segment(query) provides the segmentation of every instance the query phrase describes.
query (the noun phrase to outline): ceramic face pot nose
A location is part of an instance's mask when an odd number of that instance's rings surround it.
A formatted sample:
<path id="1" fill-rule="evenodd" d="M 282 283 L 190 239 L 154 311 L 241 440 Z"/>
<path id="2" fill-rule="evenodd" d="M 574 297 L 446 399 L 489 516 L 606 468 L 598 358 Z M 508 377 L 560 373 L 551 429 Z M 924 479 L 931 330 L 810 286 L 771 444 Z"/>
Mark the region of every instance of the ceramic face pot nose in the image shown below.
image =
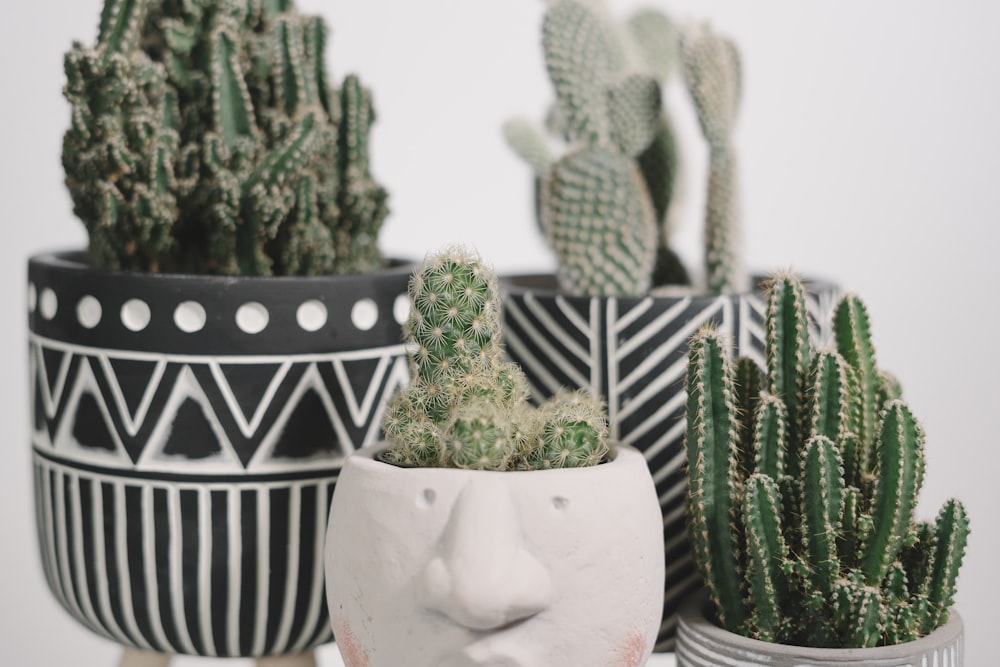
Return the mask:
<path id="1" fill-rule="evenodd" d="M 236 278 L 107 272 L 90 268 L 78 254 L 36 256 L 29 264 L 30 356 L 36 513 L 43 569 L 56 599 L 86 627 L 123 645 L 160 652 L 218 656 L 252 656 L 299 653 L 331 638 L 323 592 L 322 555 L 329 503 L 344 455 L 376 439 L 385 398 L 408 378 L 400 324 L 410 268 L 402 267 L 371 276 L 334 276 L 314 278 Z"/>
<path id="2" fill-rule="evenodd" d="M 339 528 L 327 538 L 327 591 L 334 634 L 348 667 L 494 665 L 554 667 L 594 664 L 634 667 L 644 664 L 652 650 L 662 611 L 663 592 L 662 521 L 650 473 L 641 454 L 629 447 L 619 447 L 613 460 L 595 467 L 525 472 L 490 472 L 432 468 L 401 468 L 378 461 L 375 450 L 358 451 L 346 461 L 331 508 L 331 525 Z"/>

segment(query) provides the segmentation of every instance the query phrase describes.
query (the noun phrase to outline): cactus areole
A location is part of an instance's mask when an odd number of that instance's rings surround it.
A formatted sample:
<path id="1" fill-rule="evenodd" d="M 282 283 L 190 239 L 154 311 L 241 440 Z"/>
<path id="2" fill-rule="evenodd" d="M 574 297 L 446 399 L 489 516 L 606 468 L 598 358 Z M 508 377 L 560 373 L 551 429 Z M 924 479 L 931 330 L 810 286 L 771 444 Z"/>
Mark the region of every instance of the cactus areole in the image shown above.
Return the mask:
<path id="1" fill-rule="evenodd" d="M 74 209 L 89 231 L 89 261 L 102 268 L 158 272 L 236 275 L 306 275 L 371 272 L 384 266 L 375 240 L 387 212 L 385 190 L 374 181 L 369 170 L 368 133 L 375 116 L 370 95 L 355 76 L 348 76 L 337 90 L 331 87 L 324 59 L 328 32 L 320 18 L 300 16 L 290 0 L 105 0 L 96 47 L 75 44 L 65 57 L 66 84 L 64 92 L 72 107 L 71 124 L 64 137 L 62 159 Z"/>
<path id="2" fill-rule="evenodd" d="M 689 535 L 708 593 L 710 619 L 727 631 L 766 642 L 821 648 L 863 648 L 911 643 L 947 623 L 969 532 L 969 520 L 961 501 L 948 499 L 933 522 L 915 521 L 914 513 L 924 472 L 924 434 L 891 376 L 877 369 L 868 312 L 858 297 L 848 294 L 837 303 L 833 319 L 835 348 L 819 349 L 810 344 L 806 303 L 802 285 L 795 276 L 777 275 L 768 288 L 766 372 L 749 359 L 730 360 L 724 336 L 705 327 L 691 340 L 687 378 L 688 391 L 686 444 L 690 482 L 688 497 Z M 681 621 L 677 651 L 700 651 L 702 636 Z"/>

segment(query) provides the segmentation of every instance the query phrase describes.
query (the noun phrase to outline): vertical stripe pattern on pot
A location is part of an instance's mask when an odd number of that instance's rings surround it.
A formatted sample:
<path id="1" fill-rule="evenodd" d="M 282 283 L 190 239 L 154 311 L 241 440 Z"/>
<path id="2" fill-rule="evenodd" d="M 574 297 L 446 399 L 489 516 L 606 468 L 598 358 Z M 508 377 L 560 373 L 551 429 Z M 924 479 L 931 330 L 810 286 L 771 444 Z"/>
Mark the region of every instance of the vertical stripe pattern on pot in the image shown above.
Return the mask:
<path id="1" fill-rule="evenodd" d="M 36 453 L 34 459 L 35 491 L 41 555 L 47 580 L 60 603 L 85 626 L 118 643 L 166 653 L 224 656 L 300 653 L 331 638 L 322 583 L 322 558 L 328 505 L 333 493 L 334 478 L 306 479 L 296 482 L 190 483 L 132 478 L 103 471 L 82 470 Z"/>

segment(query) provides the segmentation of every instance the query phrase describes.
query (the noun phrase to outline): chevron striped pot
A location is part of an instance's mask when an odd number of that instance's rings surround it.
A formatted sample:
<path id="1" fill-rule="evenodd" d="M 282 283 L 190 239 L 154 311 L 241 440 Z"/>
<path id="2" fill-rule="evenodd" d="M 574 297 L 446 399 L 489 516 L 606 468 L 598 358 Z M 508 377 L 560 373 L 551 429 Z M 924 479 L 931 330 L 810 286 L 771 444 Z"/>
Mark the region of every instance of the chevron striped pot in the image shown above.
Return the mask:
<path id="1" fill-rule="evenodd" d="M 964 660 L 964 625 L 957 612 L 952 611 L 948 622 L 930 634 L 918 640 L 897 645 L 862 649 L 820 649 L 769 643 L 744 637 L 721 629 L 708 620 L 704 613 L 707 604 L 706 597 L 700 592 L 686 599 L 680 608 L 676 653 L 678 667 L 752 667 L 757 665 L 771 667 L 962 667 Z"/>
<path id="2" fill-rule="evenodd" d="M 504 280 L 503 335 L 508 355 L 525 369 L 533 395 L 541 401 L 563 387 L 582 387 L 606 399 L 612 438 L 642 451 L 652 472 L 663 512 L 666 552 L 665 607 L 656 651 L 672 650 L 676 629 L 676 609 L 687 594 L 701 586 L 690 552 L 685 530 L 684 414 L 686 397 L 685 380 L 687 341 L 702 326 L 713 321 L 731 339 L 738 353 L 754 358 L 763 367 L 765 298 L 759 293 L 720 296 L 708 295 L 651 296 L 641 298 L 575 297 L 559 295 L 552 275 L 513 276 Z M 815 281 L 809 284 L 808 306 L 815 322 L 824 323 L 812 332 L 819 342 L 831 339 L 830 320 L 839 290 L 833 285 Z"/>
<path id="3" fill-rule="evenodd" d="M 29 261 L 30 380 L 36 517 L 42 564 L 50 588 L 63 607 L 84 626 L 129 648 L 172 654 L 231 657 L 299 654 L 331 639 L 323 582 L 323 550 L 329 503 L 345 455 L 379 438 L 380 414 L 389 394 L 408 377 L 400 323 L 406 316 L 407 265 L 374 275 L 307 278 L 239 278 L 110 272 L 88 267 L 78 253 L 38 255 Z"/>

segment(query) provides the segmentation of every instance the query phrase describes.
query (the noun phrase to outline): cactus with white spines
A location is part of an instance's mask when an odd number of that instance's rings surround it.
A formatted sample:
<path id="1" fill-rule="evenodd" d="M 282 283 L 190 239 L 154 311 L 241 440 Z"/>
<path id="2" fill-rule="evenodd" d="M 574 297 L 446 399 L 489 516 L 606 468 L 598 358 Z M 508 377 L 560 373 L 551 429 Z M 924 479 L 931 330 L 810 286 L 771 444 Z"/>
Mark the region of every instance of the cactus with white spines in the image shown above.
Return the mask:
<path id="1" fill-rule="evenodd" d="M 462 248 L 450 248 L 428 257 L 411 279 L 409 289 L 411 308 L 404 330 L 409 351 L 412 382 L 392 397 L 382 424 L 390 446 L 382 456 L 390 463 L 420 467 L 451 467 L 486 470 L 521 470 L 589 466 L 602 462 L 608 452 L 606 419 L 600 403 L 582 392 L 561 392 L 536 409 L 529 404 L 527 383 L 519 366 L 504 361 L 501 343 L 499 289 L 495 274 L 478 256 Z"/>
<path id="2" fill-rule="evenodd" d="M 513 119 L 503 126 L 508 143 L 536 172 L 538 223 L 557 256 L 560 287 L 573 294 L 639 296 L 656 286 L 689 283 L 688 271 L 670 245 L 671 209 L 680 169 L 677 143 L 670 118 L 663 105 L 663 87 L 676 68 L 683 64 L 689 86 L 714 85 L 718 68 L 704 67 L 705 57 L 683 58 L 681 44 L 688 41 L 665 15 L 652 9 L 639 10 L 620 26 L 598 0 L 556 0 L 549 5 L 543 21 L 543 49 L 548 73 L 557 97 L 546 125 L 566 146 L 560 155 L 544 132 L 526 119 Z M 727 104 L 699 104 L 700 113 L 712 127 L 725 127 L 724 138 L 708 137 L 713 156 L 706 226 L 706 268 L 709 289 L 716 293 L 741 291 L 748 286 L 737 251 L 735 167 L 729 132 L 736 103 L 727 98 Z"/>
<path id="3" fill-rule="evenodd" d="M 933 524 L 913 520 L 924 469 L 924 432 L 900 397 L 898 382 L 877 369 L 867 309 L 858 297 L 847 294 L 836 307 L 837 349 L 819 351 L 810 345 L 801 283 L 793 275 L 776 276 L 768 287 L 766 374 L 747 359 L 730 362 L 725 338 L 709 327 L 694 336 L 689 353 L 686 445 L 689 471 L 689 536 L 719 624 L 727 630 L 767 641 L 819 647 L 864 647 L 909 641 L 927 634 L 947 620 L 969 532 L 969 520 L 961 502 L 949 499 Z"/>
<path id="4" fill-rule="evenodd" d="M 387 212 L 385 190 L 371 178 L 367 136 L 374 118 L 371 96 L 354 75 L 346 77 L 340 90 L 331 89 L 325 63 L 326 29 L 320 18 L 299 15 L 290 0 L 105 0 L 97 43 L 92 49 L 76 43 L 65 58 L 66 96 L 72 107 L 72 123 L 64 137 L 62 158 L 75 211 L 88 230 L 90 261 L 112 269 L 251 275 L 302 275 L 372 271 L 384 265 L 375 240 Z"/>

